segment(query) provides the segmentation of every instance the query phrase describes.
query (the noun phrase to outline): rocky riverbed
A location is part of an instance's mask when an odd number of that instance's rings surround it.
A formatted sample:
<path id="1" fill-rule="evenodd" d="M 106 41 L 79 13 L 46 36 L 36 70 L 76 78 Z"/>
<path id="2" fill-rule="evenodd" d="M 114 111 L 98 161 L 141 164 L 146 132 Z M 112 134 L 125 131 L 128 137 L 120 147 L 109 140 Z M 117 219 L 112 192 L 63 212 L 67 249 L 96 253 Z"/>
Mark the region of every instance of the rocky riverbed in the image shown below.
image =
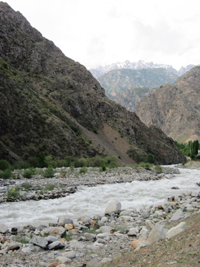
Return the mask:
<path id="1" fill-rule="evenodd" d="M 57 266 L 61 267 L 68 266 L 89 266 L 91 267 L 106 266 L 111 262 L 125 253 L 134 251 L 158 241 L 171 238 L 187 228 L 187 224 L 183 221 L 176 227 L 169 229 L 169 222 L 178 222 L 199 211 L 200 205 L 200 194 L 196 192 L 191 192 L 182 194 L 177 197 L 169 196 L 165 205 L 147 206 L 143 210 L 129 209 L 125 210 L 121 208 L 121 203 L 116 200 L 106 205 L 104 215 L 82 216 L 76 220 L 65 216 L 65 214 L 54 223 L 47 225 L 41 225 L 37 227 L 30 225 L 16 228 L 14 222 L 12 228 L 5 225 L 0 225 L 0 266 L 19 266 L 28 267 L 34 266 L 49 267 Z M 55 177 L 46 180 L 41 177 L 34 177 L 28 180 L 32 187 L 41 186 L 48 182 L 56 185 L 58 182 L 70 187 L 78 187 L 82 185 L 94 186 L 103 183 L 130 182 L 134 179 L 148 180 L 151 179 L 173 178 L 174 173 L 178 173 L 177 169 L 166 168 L 161 174 L 157 174 L 153 171 L 146 171 L 143 169 L 123 168 L 119 168 L 105 173 L 99 173 L 97 169 L 89 169 L 87 174 L 74 173 L 67 177 L 60 177 L 59 169 L 56 173 L 59 173 Z M 14 187 L 23 185 L 24 179 L 20 178 L 19 180 L 2 181 L 1 190 L 6 186 Z M 32 193 L 39 194 L 35 188 Z M 47 190 L 46 194 L 47 198 L 49 194 Z"/>

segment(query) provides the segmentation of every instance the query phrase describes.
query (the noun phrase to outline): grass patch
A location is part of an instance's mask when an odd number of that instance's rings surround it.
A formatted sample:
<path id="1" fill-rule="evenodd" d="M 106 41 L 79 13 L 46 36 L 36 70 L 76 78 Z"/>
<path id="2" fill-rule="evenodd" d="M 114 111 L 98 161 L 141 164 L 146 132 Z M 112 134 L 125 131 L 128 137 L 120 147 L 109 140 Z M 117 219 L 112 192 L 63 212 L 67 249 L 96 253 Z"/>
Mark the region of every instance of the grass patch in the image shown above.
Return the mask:
<path id="1" fill-rule="evenodd" d="M 16 199 L 20 197 L 19 188 L 20 187 L 13 187 L 12 189 L 7 191 L 7 199 L 11 199 L 12 198 Z"/>

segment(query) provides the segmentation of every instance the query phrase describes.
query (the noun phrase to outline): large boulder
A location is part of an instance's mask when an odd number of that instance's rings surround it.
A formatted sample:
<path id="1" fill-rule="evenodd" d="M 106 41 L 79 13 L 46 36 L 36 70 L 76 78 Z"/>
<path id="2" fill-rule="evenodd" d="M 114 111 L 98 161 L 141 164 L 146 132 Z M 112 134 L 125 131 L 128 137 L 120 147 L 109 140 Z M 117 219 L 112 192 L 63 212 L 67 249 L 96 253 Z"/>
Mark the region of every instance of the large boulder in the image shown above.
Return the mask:
<path id="1" fill-rule="evenodd" d="M 167 238 L 169 239 L 170 238 L 178 234 L 187 228 L 187 226 L 185 222 L 181 222 L 181 223 L 177 225 L 178 226 L 172 228 L 167 232 L 166 237 Z"/>
<path id="2" fill-rule="evenodd" d="M 166 238 L 166 236 L 167 230 L 163 228 L 163 226 L 162 225 L 158 223 L 158 224 L 155 225 L 149 235 L 148 240 L 147 240 L 149 244 L 153 243 Z"/>
<path id="3" fill-rule="evenodd" d="M 117 200 L 113 200 L 113 201 L 109 203 L 105 210 L 105 215 L 110 215 L 112 213 L 120 213 L 121 209 L 121 203 Z"/>

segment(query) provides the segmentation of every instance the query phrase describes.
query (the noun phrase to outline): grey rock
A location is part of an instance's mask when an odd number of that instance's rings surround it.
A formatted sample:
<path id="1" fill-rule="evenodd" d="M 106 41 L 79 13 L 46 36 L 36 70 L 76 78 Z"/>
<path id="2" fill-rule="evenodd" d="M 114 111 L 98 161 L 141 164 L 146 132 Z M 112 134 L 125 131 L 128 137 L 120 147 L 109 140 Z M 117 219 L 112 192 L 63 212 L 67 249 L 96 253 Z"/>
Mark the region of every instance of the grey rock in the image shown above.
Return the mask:
<path id="1" fill-rule="evenodd" d="M 142 240 L 147 240 L 148 238 L 149 233 L 150 231 L 145 227 L 144 226 L 140 232 L 140 234 L 139 239 Z"/>
<path id="2" fill-rule="evenodd" d="M 171 221 L 173 221 L 181 219 L 185 217 L 185 216 L 182 210 L 180 209 L 178 209 L 173 215 L 171 219 Z"/>
<path id="3" fill-rule="evenodd" d="M 144 210 L 141 215 L 143 219 L 147 219 L 149 217 L 150 213 L 150 211 L 148 210 Z"/>
<path id="4" fill-rule="evenodd" d="M 166 238 L 166 234 L 167 230 L 163 228 L 163 226 L 162 225 L 158 223 L 159 224 L 156 224 L 150 233 L 148 239 L 148 243 L 151 244 L 152 242 L 156 242 L 158 241 Z"/>
<path id="5" fill-rule="evenodd" d="M 74 240 L 70 240 L 69 243 L 72 248 L 83 248 L 84 246 L 82 243 L 77 241 L 78 240 L 72 239 Z"/>
<path id="6" fill-rule="evenodd" d="M 101 265 L 101 263 L 96 259 L 92 259 L 91 261 L 87 262 L 87 267 L 100 267 Z"/>
<path id="7" fill-rule="evenodd" d="M 67 230 L 63 227 L 59 226 L 60 227 L 48 227 L 42 230 L 41 233 L 42 236 L 46 235 L 50 235 L 58 237 L 62 237 L 63 235 L 66 231 Z"/>
<path id="8" fill-rule="evenodd" d="M 187 226 L 185 222 L 181 222 L 181 223 L 177 225 L 178 226 L 172 228 L 169 230 L 168 231 L 166 235 L 166 239 L 167 237 L 168 239 L 178 234 L 187 228 Z"/>
<path id="9" fill-rule="evenodd" d="M 47 248 L 48 242 L 45 238 L 36 236 L 34 236 L 30 241 L 30 243 L 34 243 L 33 244 L 42 248 Z"/>
<path id="10" fill-rule="evenodd" d="M 76 257 L 76 255 L 75 251 L 69 251 L 62 254 L 62 256 L 64 256 L 70 259 L 72 259 Z"/>
<path id="11" fill-rule="evenodd" d="M 146 220 L 146 228 L 151 231 L 155 225 L 154 224 L 151 220 Z"/>
<path id="12" fill-rule="evenodd" d="M 111 233 L 109 232 L 113 229 L 109 226 L 102 226 L 98 229 L 103 233 Z"/>
<path id="13" fill-rule="evenodd" d="M 108 264 L 112 262 L 113 260 L 110 258 L 104 258 L 101 260 L 101 264 Z"/>
<path id="14" fill-rule="evenodd" d="M 64 264 L 71 263 L 71 259 L 68 258 L 63 256 L 58 256 L 57 259 L 61 264 Z"/>
<path id="15" fill-rule="evenodd" d="M 65 224 L 73 224 L 73 220 L 72 220 L 67 217 L 63 217 L 65 216 L 61 217 L 57 220 L 59 221 L 56 223 L 60 226 L 65 226 Z"/>
<path id="16" fill-rule="evenodd" d="M 48 236 L 47 238 L 46 236 L 46 241 L 47 239 L 48 243 L 52 243 L 56 241 L 58 241 L 60 240 L 56 237 L 52 236 Z"/>
<path id="17" fill-rule="evenodd" d="M 64 248 L 65 246 L 66 245 L 62 242 L 60 241 L 56 241 L 48 245 L 48 249 L 50 250 L 55 249 Z"/>
<path id="18" fill-rule="evenodd" d="M 96 235 L 94 234 L 88 233 L 84 233 L 84 238 L 85 236 L 86 240 L 91 241 L 92 241 L 92 242 L 96 240 Z"/>
<path id="19" fill-rule="evenodd" d="M 136 237 L 139 232 L 139 231 L 138 227 L 134 228 L 131 228 L 127 234 L 129 236 L 135 236 Z"/>
<path id="20" fill-rule="evenodd" d="M 113 201 L 109 203 L 105 210 L 105 215 L 107 214 L 116 213 L 120 213 L 121 209 L 121 203 L 117 200 L 113 200 Z"/>
<path id="21" fill-rule="evenodd" d="M 0 224 L 0 233 L 5 234 L 7 231 L 8 233 L 8 227 L 4 224 Z"/>

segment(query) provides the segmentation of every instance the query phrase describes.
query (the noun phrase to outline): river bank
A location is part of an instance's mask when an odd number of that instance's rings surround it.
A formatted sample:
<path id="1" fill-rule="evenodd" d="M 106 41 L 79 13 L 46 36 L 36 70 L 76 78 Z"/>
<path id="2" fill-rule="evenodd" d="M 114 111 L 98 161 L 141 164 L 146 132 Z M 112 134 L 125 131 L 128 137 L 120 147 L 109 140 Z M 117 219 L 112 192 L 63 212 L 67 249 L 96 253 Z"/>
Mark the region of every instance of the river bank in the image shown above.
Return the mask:
<path id="1" fill-rule="evenodd" d="M 77 266 L 75 267 L 84 266 L 108 266 L 108 264 L 127 252 L 134 253 L 134 241 L 137 241 L 138 247 L 148 246 L 153 242 L 166 239 L 167 229 L 171 228 L 170 224 L 187 218 L 193 214 L 199 211 L 200 205 L 199 193 L 195 189 L 195 192 L 187 192 L 175 197 L 169 194 L 165 204 L 155 205 L 146 205 L 145 208 L 137 210 L 137 208 L 121 209 L 119 199 L 110 214 L 95 214 L 86 217 L 84 213 L 77 219 L 73 219 L 63 213 L 62 220 L 61 218 L 54 222 L 46 225 L 42 224 L 38 226 L 31 225 L 22 227 L 15 227 L 14 222 L 11 228 L 7 227 L 6 224 L 0 226 L 0 244 L 1 248 L 0 253 L 1 266 L 22 266 L 26 267 L 30 266 Z M 89 186 L 98 185 L 99 181 L 104 183 L 117 181 L 130 182 L 133 177 L 145 180 L 154 179 L 159 182 L 161 179 L 168 180 L 175 178 L 173 172 L 178 173 L 177 169 L 173 170 L 168 170 L 168 173 L 156 174 L 151 171 L 136 170 L 125 168 L 116 170 L 106 174 L 98 173 L 93 174 L 93 181 L 89 179 L 90 175 L 82 175 L 82 179 L 76 178 L 76 186 L 78 188 L 87 182 Z M 156 240 L 150 239 L 153 229 L 160 237 Z M 41 182 L 40 178 L 29 181 L 35 184 L 37 180 Z M 155 230 L 158 222 L 161 227 Z M 108 205 L 108 202 L 103 209 L 105 210 Z M 77 179 L 81 183 L 77 184 Z M 59 178 L 51 178 L 56 180 Z M 179 190 L 174 188 L 173 190 Z M 140 266 L 139 264 L 134 266 Z"/>

